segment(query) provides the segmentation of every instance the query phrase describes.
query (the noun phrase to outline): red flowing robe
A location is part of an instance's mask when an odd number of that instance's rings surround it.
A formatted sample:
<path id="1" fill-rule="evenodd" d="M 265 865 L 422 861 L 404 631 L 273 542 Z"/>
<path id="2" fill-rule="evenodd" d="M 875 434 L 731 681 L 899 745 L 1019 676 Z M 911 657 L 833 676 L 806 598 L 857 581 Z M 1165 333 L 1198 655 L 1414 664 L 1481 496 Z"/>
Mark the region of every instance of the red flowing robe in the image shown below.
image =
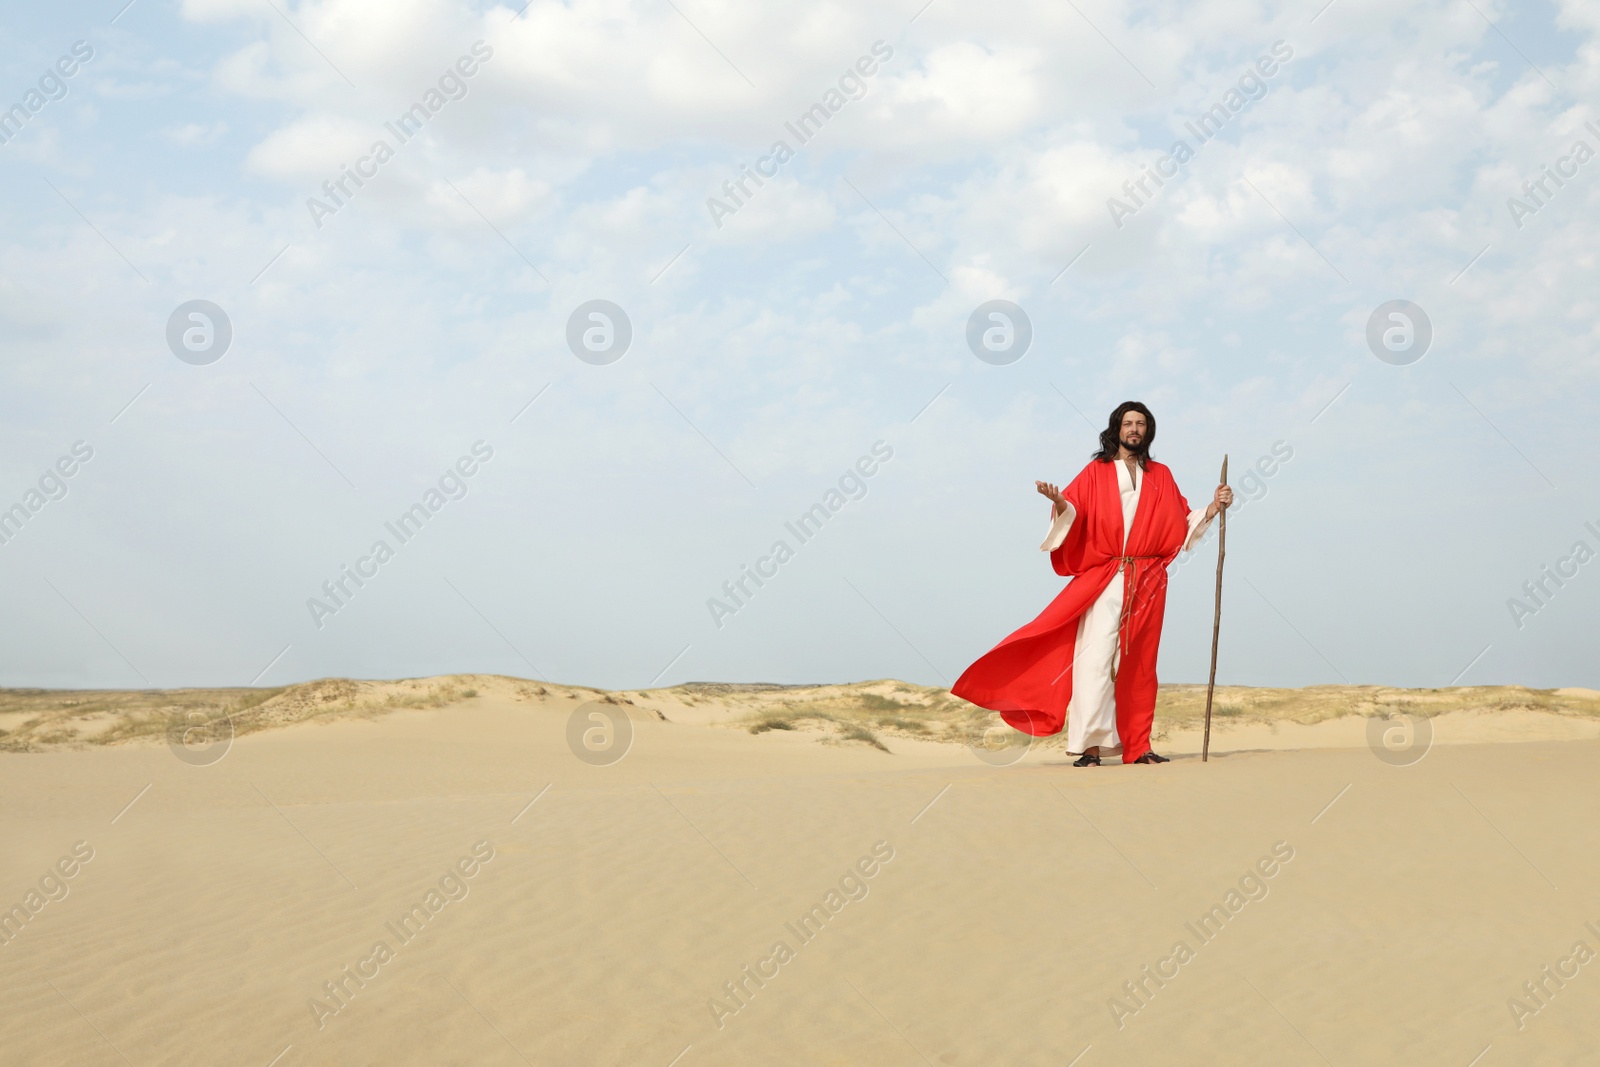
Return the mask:
<path id="1" fill-rule="evenodd" d="M 1124 546 L 1122 505 L 1115 463 L 1092 460 L 1061 494 L 1077 511 L 1066 538 L 1050 555 L 1056 573 L 1073 578 L 1038 617 L 1002 641 L 963 672 L 950 692 L 978 706 L 997 711 L 1015 729 L 1039 737 L 1061 731 L 1073 690 L 1072 666 L 1079 620 L 1121 570 L 1124 577 L 1123 613 L 1119 630 L 1120 659 L 1115 672 L 1116 727 L 1123 746 L 1123 763 L 1133 762 L 1148 750 L 1157 692 L 1156 664 L 1167 590 L 1167 567 L 1181 550 L 1189 532 L 1189 508 L 1167 466 L 1151 460 L 1144 469 L 1136 511 Z"/>

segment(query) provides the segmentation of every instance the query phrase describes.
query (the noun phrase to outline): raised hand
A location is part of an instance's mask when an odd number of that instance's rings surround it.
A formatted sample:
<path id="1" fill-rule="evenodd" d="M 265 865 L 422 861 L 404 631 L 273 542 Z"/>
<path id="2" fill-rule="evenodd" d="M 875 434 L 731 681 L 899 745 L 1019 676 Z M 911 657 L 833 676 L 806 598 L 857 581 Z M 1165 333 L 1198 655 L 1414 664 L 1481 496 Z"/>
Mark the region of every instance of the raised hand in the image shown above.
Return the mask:
<path id="1" fill-rule="evenodd" d="M 1036 491 L 1050 499 L 1055 506 L 1056 513 L 1060 514 L 1066 510 L 1067 504 L 1058 487 L 1054 484 L 1042 481 L 1036 481 Z"/>

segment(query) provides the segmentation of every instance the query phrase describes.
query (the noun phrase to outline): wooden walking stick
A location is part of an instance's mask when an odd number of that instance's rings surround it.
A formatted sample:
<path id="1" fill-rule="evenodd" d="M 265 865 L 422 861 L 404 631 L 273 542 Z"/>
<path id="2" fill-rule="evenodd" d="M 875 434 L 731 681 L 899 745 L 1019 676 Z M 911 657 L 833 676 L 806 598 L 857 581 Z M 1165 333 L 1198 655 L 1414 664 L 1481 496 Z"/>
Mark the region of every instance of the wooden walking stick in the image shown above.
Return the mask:
<path id="1" fill-rule="evenodd" d="M 1221 508 L 1219 515 L 1219 547 L 1215 595 L 1215 606 L 1210 668 L 1205 709 L 1205 719 L 1202 760 L 1208 762 L 1210 732 L 1220 626 L 1220 615 L 1226 531 L 1226 508 Z M 1225 454 L 1221 471 L 1220 484 L 1226 486 L 1228 474 L 1228 459 Z"/>

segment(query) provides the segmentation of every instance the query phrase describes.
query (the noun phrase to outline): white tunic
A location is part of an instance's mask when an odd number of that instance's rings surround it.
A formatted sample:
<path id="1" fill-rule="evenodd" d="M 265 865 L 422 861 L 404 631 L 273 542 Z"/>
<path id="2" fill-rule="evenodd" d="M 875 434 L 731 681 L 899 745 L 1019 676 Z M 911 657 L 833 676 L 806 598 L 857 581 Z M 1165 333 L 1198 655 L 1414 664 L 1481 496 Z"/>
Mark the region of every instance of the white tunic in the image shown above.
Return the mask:
<path id="1" fill-rule="evenodd" d="M 1067 711 L 1068 752 L 1081 753 L 1090 747 L 1117 748 L 1121 744 L 1116 728 L 1113 670 L 1120 652 L 1118 639 L 1124 592 L 1124 573 L 1120 567 L 1106 588 L 1080 618 L 1076 635 L 1071 699 Z M 1117 472 L 1122 507 L 1124 552 L 1142 488 L 1143 471 L 1135 478 L 1124 461 L 1113 461 Z M 1055 517 L 1040 550 L 1048 552 L 1062 545 L 1075 518 L 1075 510 L 1069 503 L 1064 511 Z M 1189 512 L 1185 550 L 1192 546 L 1210 522 L 1203 508 Z"/>

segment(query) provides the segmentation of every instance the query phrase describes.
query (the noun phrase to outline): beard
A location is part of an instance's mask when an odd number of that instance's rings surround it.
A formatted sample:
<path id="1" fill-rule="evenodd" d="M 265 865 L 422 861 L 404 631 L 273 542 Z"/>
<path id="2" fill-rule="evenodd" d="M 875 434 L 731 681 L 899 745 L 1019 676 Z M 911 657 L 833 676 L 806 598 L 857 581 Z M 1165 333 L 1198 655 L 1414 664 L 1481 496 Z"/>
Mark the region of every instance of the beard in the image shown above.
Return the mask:
<path id="1" fill-rule="evenodd" d="M 1123 437 L 1120 441 L 1123 447 L 1127 448 L 1129 452 L 1142 457 L 1146 451 L 1146 443 L 1145 439 L 1141 437 L 1136 440 L 1131 440 L 1127 437 Z"/>

